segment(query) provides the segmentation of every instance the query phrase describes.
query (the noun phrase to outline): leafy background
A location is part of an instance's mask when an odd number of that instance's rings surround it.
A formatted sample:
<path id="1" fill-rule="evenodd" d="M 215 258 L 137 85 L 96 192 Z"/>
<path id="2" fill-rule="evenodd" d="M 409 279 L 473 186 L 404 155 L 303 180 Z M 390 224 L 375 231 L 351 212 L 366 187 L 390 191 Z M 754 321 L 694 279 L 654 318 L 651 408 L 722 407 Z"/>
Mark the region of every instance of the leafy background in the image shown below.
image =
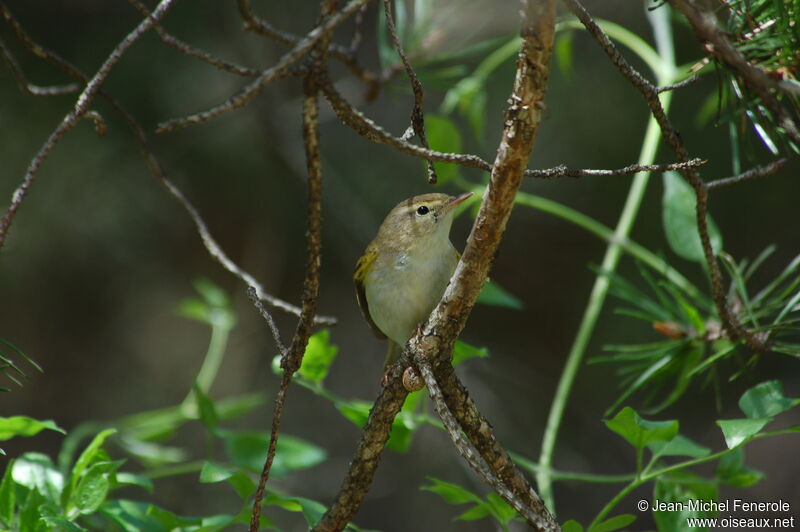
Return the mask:
<path id="1" fill-rule="evenodd" d="M 97 138 L 88 121 L 61 142 L 42 169 L 0 259 L 0 337 L 13 342 L 45 368 L 22 387 L 2 396 L 4 413 L 51 419 L 69 432 L 87 419 L 102 422 L 183 402 L 208 349 L 209 327 L 178 312 L 182 301 L 198 297 L 192 281 L 204 276 L 228 294 L 236 325 L 229 331 L 222 370 L 209 393 L 216 399 L 259 392 L 267 403 L 224 426 L 229 430 L 253 431 L 266 428 L 270 401 L 279 381 L 270 368 L 275 349 L 241 287 L 208 258 L 187 218 L 149 175 L 126 127 L 101 103 L 95 105 L 110 125 L 105 138 Z M 580 228 L 534 209 L 516 208 L 491 277 L 525 305 L 520 309 L 478 306 L 462 338 L 475 346 L 488 346 L 491 356 L 467 361 L 459 372 L 508 449 L 535 459 L 552 396 L 595 275 L 588 265 L 599 263 L 605 244 Z M 153 138 L 167 171 L 193 199 L 223 247 L 277 296 L 296 302 L 303 277 L 305 196 L 298 80 L 273 85 L 254 105 L 201 126 Z M 372 400 L 378 391 L 384 350 L 359 315 L 350 280 L 353 265 L 387 211 L 401 199 L 429 190 L 420 162 L 359 138 L 323 109 L 324 240 L 320 312 L 339 317 L 329 339 L 340 349 L 325 381 L 326 389 L 345 399 Z M 546 103 L 549 116 L 541 127 L 531 166 L 620 167 L 636 160 L 647 117 L 645 105 L 582 32 L 574 33 L 569 69 L 553 68 Z M 407 531 L 422 522 L 435 530 L 486 530 L 486 521 L 451 523 L 456 512 L 429 492 L 438 480 L 455 483 L 486 496 L 478 481 L 466 470 L 442 432 L 426 426 L 416 432 L 407 453 L 386 453 L 373 489 L 356 522 L 365 527 Z M 154 35 L 147 36 L 124 57 L 105 86 L 152 130 L 158 121 L 212 105 L 237 89 L 242 83 L 164 47 Z M 755 257 L 770 243 L 777 249 L 752 280 L 755 287 L 774 277 L 799 252 L 796 216 L 798 165 L 796 159 L 777 177 L 716 191 L 710 204 L 727 252 L 736 258 Z M 635 461 L 629 445 L 600 422 L 620 392 L 615 366 L 594 363 L 583 367 L 569 404 L 556 452 L 556 466 L 563 470 L 610 474 L 630 473 Z M 33 0 L 11 7 L 34 38 L 91 72 L 139 17 L 127 4 L 89 0 L 61 3 Z M 320 394 L 293 388 L 284 420 L 284 432 L 326 449 L 326 460 L 278 481 L 279 489 L 326 503 L 338 487 L 359 429 Z M 736 404 L 743 391 L 779 375 L 787 397 L 800 396 L 796 359 L 770 354 L 720 391 L 724 410 L 717 412 L 714 389 L 693 383 L 684 397 L 658 414 L 658 419 L 680 419 L 681 433 L 717 450 L 725 443 L 713 419 L 742 417 Z M 0 70 L 0 158 L 3 162 L 0 197 L 10 197 L 33 153 L 71 103 L 71 96 L 39 99 L 21 93 L 7 70 Z M 165 22 L 171 32 L 203 48 L 250 65 L 269 65 L 283 49 L 240 31 L 239 15 L 226 2 L 179 2 Z M 708 159 L 703 175 L 721 177 L 734 173 L 727 130 L 700 119 L 698 110 L 717 92 L 713 74 L 676 94 L 671 116 L 694 155 Z M 630 181 L 630 177 L 526 182 L 524 190 L 563 203 L 613 227 Z M 490 37 L 507 37 L 514 32 L 516 11 L 501 13 L 477 1 L 468 8 L 441 12 L 433 52 L 446 57 Z M 800 493 L 793 463 L 797 443 L 790 437 L 755 442 L 747 447 L 747 464 L 767 473 L 768 479 L 736 494 L 749 500 L 776 500 Z M 454 116 L 464 150 L 493 158 L 514 67 L 506 60 L 486 80 L 484 131 L 475 136 L 476 116 Z M 195 473 L 155 482 L 159 500 L 178 513 L 234 512 L 239 497 L 229 489 L 198 483 Z M 663 256 L 699 287 L 705 287 L 702 268 L 673 254 L 663 234 L 661 180 L 652 180 L 632 238 Z M 399 75 L 373 103 L 363 102 L 363 88 L 343 74 L 342 89 L 372 117 L 398 134 L 406 128 L 412 100 L 405 80 Z M 660 340 L 648 326 L 610 311 L 623 303 L 610 299 L 589 349 L 589 356 L 604 355 L 604 345 Z M 560 482 L 555 486 L 560 518 L 588 522 L 608 499 L 607 486 Z M 317 2 L 259 4 L 264 17 L 298 34 L 307 30 L 316 16 Z M 588 3 L 587 8 L 651 40 L 641 4 L 620 0 Z M 465 74 L 433 66 L 420 68 L 428 111 L 443 113 L 444 92 Z M 55 457 L 64 437 L 53 430 L 32 438 L 18 438 L 2 444 L 10 457 L 32 449 Z M 52 68 L 25 53 L 3 26 L 0 36 L 11 45 L 29 77 L 40 84 L 64 82 Z M 196 423 L 182 426 L 171 443 L 203 456 L 207 429 Z M 698 45 L 687 26 L 675 25 L 678 64 L 698 58 Z M 431 133 L 433 148 L 456 149 L 445 125 Z M 625 258 L 619 274 L 644 287 L 633 261 Z M 379 64 L 372 30 L 362 53 L 366 64 Z M 466 215 L 456 222 L 452 237 L 460 248 L 469 227 Z M 481 56 L 458 57 L 471 73 Z M 461 178 L 480 183 L 481 173 L 461 169 Z M 797 426 L 800 414 L 793 410 L 779 422 Z M 754 159 L 769 160 L 766 151 L 753 141 Z M 291 330 L 293 318 L 278 316 L 284 331 Z M 368 13 L 367 29 L 377 24 L 374 8 Z"/>

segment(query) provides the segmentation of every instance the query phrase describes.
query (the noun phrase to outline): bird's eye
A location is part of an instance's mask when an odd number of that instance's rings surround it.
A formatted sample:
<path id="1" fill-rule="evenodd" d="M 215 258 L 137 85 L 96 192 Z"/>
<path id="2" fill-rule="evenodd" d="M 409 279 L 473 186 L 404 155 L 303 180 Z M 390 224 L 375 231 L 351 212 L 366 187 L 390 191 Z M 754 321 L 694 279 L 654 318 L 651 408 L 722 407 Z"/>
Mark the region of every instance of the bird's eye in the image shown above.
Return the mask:
<path id="1" fill-rule="evenodd" d="M 417 212 L 420 215 L 424 215 L 428 213 L 429 212 L 429 208 L 428 207 L 423 205 L 423 206 L 418 207 Z"/>

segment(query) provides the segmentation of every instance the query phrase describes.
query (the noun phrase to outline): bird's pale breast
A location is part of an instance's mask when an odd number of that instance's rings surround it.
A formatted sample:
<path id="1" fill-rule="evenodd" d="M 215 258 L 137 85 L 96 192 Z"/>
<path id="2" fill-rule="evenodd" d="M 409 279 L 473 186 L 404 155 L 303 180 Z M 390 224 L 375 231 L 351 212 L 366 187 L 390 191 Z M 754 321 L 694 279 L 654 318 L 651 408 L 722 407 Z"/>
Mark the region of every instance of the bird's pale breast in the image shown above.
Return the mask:
<path id="1" fill-rule="evenodd" d="M 457 263 L 458 254 L 448 240 L 448 246 L 444 251 L 439 247 L 423 250 L 416 249 L 411 253 L 396 253 L 383 255 L 376 258 L 376 263 L 366 275 L 365 288 L 370 316 L 379 329 L 389 338 L 402 346 L 413 333 L 416 326 L 427 317 L 441 298 Z M 442 254 L 446 257 L 435 260 L 435 254 Z"/>

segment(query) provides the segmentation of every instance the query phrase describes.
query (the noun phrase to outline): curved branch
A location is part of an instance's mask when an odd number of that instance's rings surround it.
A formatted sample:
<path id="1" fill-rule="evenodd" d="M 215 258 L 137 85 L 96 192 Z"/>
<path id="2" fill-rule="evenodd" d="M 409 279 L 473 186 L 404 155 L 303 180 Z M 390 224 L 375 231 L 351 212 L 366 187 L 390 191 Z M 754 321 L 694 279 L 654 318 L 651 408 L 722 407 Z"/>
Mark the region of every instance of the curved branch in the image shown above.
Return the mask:
<path id="1" fill-rule="evenodd" d="M 300 59 L 314 47 L 322 38 L 356 12 L 370 0 L 351 0 L 344 8 L 328 17 L 319 25 L 301 40 L 272 67 L 264 71 L 253 81 L 231 96 L 223 103 L 204 111 L 181 118 L 172 119 L 159 124 L 156 131 L 162 133 L 202 123 L 223 114 L 245 106 L 269 84 L 280 76 L 292 65 Z"/>
<path id="2" fill-rule="evenodd" d="M 423 106 L 424 94 L 421 82 L 416 74 L 407 57 L 397 32 L 391 6 L 391 0 L 383 0 L 386 23 L 395 48 L 399 56 L 411 83 L 412 91 L 414 95 L 414 103 L 411 115 L 411 126 L 403 136 L 404 140 L 416 135 L 424 148 L 429 149 L 425 128 Z M 428 182 L 434 185 L 437 181 L 437 176 L 432 160 L 426 160 L 426 165 L 428 173 Z"/>

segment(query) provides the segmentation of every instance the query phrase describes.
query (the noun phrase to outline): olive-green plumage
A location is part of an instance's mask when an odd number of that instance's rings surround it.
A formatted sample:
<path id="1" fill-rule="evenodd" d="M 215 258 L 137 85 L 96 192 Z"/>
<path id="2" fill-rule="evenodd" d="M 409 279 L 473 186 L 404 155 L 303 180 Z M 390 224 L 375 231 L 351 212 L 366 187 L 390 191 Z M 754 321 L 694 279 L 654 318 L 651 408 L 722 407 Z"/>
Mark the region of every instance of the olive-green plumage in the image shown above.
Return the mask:
<path id="1" fill-rule="evenodd" d="M 394 363 L 401 351 L 400 347 L 410 338 L 418 324 L 426 319 L 443 294 L 459 260 L 459 254 L 450 242 L 449 235 L 455 207 L 469 197 L 471 193 L 455 196 L 433 193 L 414 197 L 402 202 L 392 209 L 380 227 L 377 236 L 368 246 L 356 266 L 354 279 L 359 306 L 374 333 L 380 338 L 388 338 L 389 346 L 386 364 Z"/>

